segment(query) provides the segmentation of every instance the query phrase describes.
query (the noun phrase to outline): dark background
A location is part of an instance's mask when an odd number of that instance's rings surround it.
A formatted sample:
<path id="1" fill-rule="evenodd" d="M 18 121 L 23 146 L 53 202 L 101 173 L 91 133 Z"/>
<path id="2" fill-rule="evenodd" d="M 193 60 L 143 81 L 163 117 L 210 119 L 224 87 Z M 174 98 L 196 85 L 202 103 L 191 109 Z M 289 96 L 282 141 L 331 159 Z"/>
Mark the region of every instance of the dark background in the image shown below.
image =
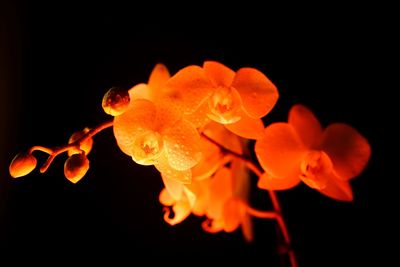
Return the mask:
<path id="1" fill-rule="evenodd" d="M 46 174 L 36 172 L 15 181 L 9 176 L 7 168 L 15 154 L 34 145 L 55 146 L 65 143 L 74 131 L 108 120 L 101 107 L 102 96 L 112 86 L 128 87 L 147 80 L 152 67 L 159 62 L 165 63 L 172 73 L 190 64 L 201 65 L 204 60 L 220 61 L 235 70 L 245 66 L 255 67 L 265 73 L 278 87 L 281 96 L 276 107 L 264 123 L 286 120 L 289 109 L 294 103 L 302 103 L 313 109 L 324 125 L 334 122 L 346 122 L 358 129 L 372 143 L 372 158 L 364 173 L 352 182 L 355 198 L 353 203 L 336 202 L 303 185 L 289 191 L 279 193 L 300 266 L 358 266 L 376 259 L 385 259 L 380 249 L 391 246 L 373 239 L 387 235 L 378 223 L 388 218 L 376 201 L 386 195 L 379 185 L 387 182 L 389 163 L 383 159 L 388 151 L 389 114 L 394 106 L 388 105 L 388 89 L 380 75 L 385 65 L 382 60 L 391 56 L 382 20 L 376 17 L 379 11 L 373 7 L 322 8 L 318 11 L 301 12 L 296 8 L 274 9 L 252 4 L 238 6 L 235 10 L 201 6 L 185 6 L 184 12 L 172 7 L 155 12 L 156 3 L 149 7 L 106 5 L 44 4 L 5 1 L 0 10 L 1 143 L 0 174 L 0 258 L 54 264 L 68 261 L 79 263 L 86 261 L 94 265 L 108 260 L 124 262 L 131 265 L 142 259 L 152 262 L 160 260 L 179 265 L 196 263 L 229 262 L 239 259 L 270 266 L 280 266 L 276 248 L 276 234 L 273 222 L 254 219 L 255 241 L 246 245 L 240 233 L 212 235 L 201 231 L 201 218 L 191 217 L 178 226 L 170 227 L 162 219 L 162 206 L 157 202 L 162 183 L 157 172 L 151 168 L 136 165 L 118 149 L 110 129 L 95 137 L 94 147 L 89 157 L 91 167 L 84 179 L 75 186 L 63 177 L 64 155 L 57 158 Z M 267 193 L 253 188 L 252 204 L 261 209 L 270 208 Z M 39 163 L 45 160 L 44 154 L 36 153 Z"/>

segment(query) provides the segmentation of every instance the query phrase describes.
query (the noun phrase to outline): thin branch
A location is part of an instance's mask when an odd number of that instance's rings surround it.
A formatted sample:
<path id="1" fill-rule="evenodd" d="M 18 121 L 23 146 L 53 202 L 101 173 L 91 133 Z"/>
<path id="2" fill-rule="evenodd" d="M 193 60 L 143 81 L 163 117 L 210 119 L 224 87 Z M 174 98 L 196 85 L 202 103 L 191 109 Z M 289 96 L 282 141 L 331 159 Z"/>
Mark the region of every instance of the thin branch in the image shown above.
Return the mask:
<path id="1" fill-rule="evenodd" d="M 41 174 L 42 173 L 46 172 L 49 167 L 55 158 L 57 156 L 62 153 L 74 148 L 75 149 L 79 149 L 82 143 L 83 143 L 90 138 L 91 138 L 100 132 L 112 126 L 113 124 L 113 120 L 102 123 L 91 129 L 85 134 L 75 141 L 69 144 L 62 146 L 54 148 L 49 148 L 41 146 L 34 146 L 28 150 L 30 154 L 35 151 L 41 151 L 46 153 L 50 155 L 49 156 L 45 163 L 44 163 L 40 169 Z"/>

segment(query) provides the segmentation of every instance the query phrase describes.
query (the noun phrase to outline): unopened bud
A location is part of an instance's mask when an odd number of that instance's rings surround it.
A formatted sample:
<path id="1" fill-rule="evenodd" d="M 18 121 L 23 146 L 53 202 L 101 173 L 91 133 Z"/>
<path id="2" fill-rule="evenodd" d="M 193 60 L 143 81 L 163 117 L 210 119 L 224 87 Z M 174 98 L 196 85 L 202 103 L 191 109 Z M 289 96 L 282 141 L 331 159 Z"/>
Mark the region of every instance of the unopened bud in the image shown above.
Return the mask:
<path id="1" fill-rule="evenodd" d="M 93 139 L 91 138 L 89 138 L 84 141 L 84 142 L 80 144 L 79 150 L 77 149 L 72 149 L 68 150 L 68 156 L 72 156 L 70 155 L 81 153 L 81 151 L 82 149 L 85 153 L 85 155 L 88 155 L 92 148 L 93 144 Z M 89 132 L 89 128 L 86 128 L 81 131 L 78 131 L 73 134 L 72 135 L 67 143 L 70 144 L 74 142 L 80 138 L 88 132 Z"/>
<path id="2" fill-rule="evenodd" d="M 85 175 L 89 168 L 89 161 L 85 155 L 83 154 L 73 154 L 73 155 L 69 157 L 66 161 L 64 165 L 64 173 L 67 179 L 73 183 L 77 183 Z"/>
<path id="3" fill-rule="evenodd" d="M 37 162 L 36 158 L 32 155 L 28 153 L 24 152 L 20 152 L 22 153 L 17 154 L 12 161 L 9 167 L 9 171 L 10 175 L 14 178 L 16 178 L 27 175 L 35 169 Z"/>
<path id="4" fill-rule="evenodd" d="M 102 102 L 102 106 L 105 112 L 110 115 L 115 116 L 121 115 L 123 113 L 127 110 L 129 106 L 130 100 L 129 92 L 125 90 L 116 87 L 112 87 L 104 96 Z"/>

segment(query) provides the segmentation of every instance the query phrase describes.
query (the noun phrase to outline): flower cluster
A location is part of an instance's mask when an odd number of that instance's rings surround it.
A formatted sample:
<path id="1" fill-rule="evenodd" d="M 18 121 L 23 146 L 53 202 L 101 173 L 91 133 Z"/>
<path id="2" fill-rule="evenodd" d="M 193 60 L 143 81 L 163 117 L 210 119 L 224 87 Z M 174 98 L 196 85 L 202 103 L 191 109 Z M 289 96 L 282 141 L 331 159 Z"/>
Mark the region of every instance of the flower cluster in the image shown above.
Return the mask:
<path id="1" fill-rule="evenodd" d="M 253 68 L 241 68 L 236 72 L 218 62 L 208 61 L 201 66 L 187 66 L 172 76 L 164 65 L 158 63 L 153 70 L 147 83 L 141 83 L 128 90 L 113 87 L 104 96 L 102 103 L 104 111 L 113 117 L 112 121 L 91 129 L 87 128 L 74 134 L 67 145 L 54 149 L 37 146 L 16 156 L 10 166 L 10 174 L 14 177 L 24 176 L 35 169 L 37 162 L 32 152 L 39 150 L 49 154 L 49 158 L 40 169 L 45 172 L 57 154 L 68 151 L 69 157 L 65 164 L 65 176 L 74 183 L 78 182 L 89 169 L 88 155 L 93 143 L 92 137 L 105 128 L 112 127 L 119 148 L 135 162 L 142 165 L 153 165 L 160 173 L 165 187 L 159 195 L 159 200 L 164 206 L 164 220 L 172 226 L 181 222 L 191 214 L 207 217 L 202 225 L 204 230 L 213 233 L 221 231 L 231 232 L 241 227 L 246 240 L 251 241 L 253 237 L 251 216 L 277 220 L 287 245 L 290 240 L 274 190 L 284 190 L 292 188 L 301 182 L 329 197 L 343 201 L 351 201 L 353 196 L 349 180 L 359 175 L 365 167 L 372 153 L 367 140 L 351 126 L 341 123 L 334 123 L 324 129 L 311 111 L 303 105 L 294 105 L 289 113 L 288 122 L 273 123 L 265 127 L 262 120 L 274 107 L 279 96 L 276 86 L 261 72 Z M 259 177 L 258 188 L 268 190 L 274 207 L 272 211 L 261 211 L 253 209 L 249 203 L 250 185 L 250 171 Z M 255 140 L 254 152 L 262 169 L 251 159 L 248 140 Z M 294 257 L 289 251 L 292 266 L 296 265 Z"/>

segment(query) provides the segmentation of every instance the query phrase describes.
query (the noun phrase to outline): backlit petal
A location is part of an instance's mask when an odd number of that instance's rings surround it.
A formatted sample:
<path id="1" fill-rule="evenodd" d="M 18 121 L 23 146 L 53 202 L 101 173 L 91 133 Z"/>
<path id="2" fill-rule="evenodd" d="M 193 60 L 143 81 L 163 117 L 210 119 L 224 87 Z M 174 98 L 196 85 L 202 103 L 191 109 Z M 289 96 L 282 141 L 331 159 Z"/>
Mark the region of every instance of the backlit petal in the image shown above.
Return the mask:
<path id="1" fill-rule="evenodd" d="M 331 178 L 333 179 L 329 179 L 327 184 L 325 188 L 321 190 L 317 190 L 327 196 L 336 200 L 343 201 L 352 201 L 353 199 L 353 194 L 352 189 L 349 182 L 347 181 L 343 181 L 336 178 Z"/>
<path id="2" fill-rule="evenodd" d="M 165 99 L 162 101 L 167 101 L 171 105 L 178 109 L 181 113 L 186 114 L 190 114 L 196 111 L 205 100 L 209 97 L 213 90 L 213 86 L 211 82 L 207 77 L 204 71 L 201 67 L 197 66 L 190 66 L 181 70 L 168 80 L 164 88 L 165 92 Z"/>
<path id="3" fill-rule="evenodd" d="M 162 174 L 164 178 L 167 178 L 182 183 L 187 184 L 191 183 L 191 173 L 190 169 L 188 170 L 183 171 L 179 171 L 173 168 L 169 165 L 168 159 L 165 154 L 166 153 L 162 153 L 162 155 L 158 158 L 156 163 L 154 165 L 158 171 Z"/>
<path id="4" fill-rule="evenodd" d="M 134 86 L 128 91 L 129 95 L 131 101 L 139 99 L 144 99 L 151 100 L 151 99 L 148 86 L 146 85 L 148 84 L 141 83 Z"/>
<path id="5" fill-rule="evenodd" d="M 157 93 L 161 93 L 163 88 L 170 77 L 170 74 L 167 68 L 164 64 L 157 64 L 156 65 L 153 69 L 148 82 L 148 86 L 151 91 L 151 93 L 156 95 Z"/>
<path id="6" fill-rule="evenodd" d="M 252 68 L 242 68 L 237 72 L 232 85 L 239 93 L 241 97 L 244 109 L 250 117 L 256 118 L 260 118 L 264 116 L 269 113 L 276 103 L 279 95 L 276 87 L 264 74 L 257 70 Z"/>
<path id="7" fill-rule="evenodd" d="M 196 129 L 188 122 L 184 120 L 180 120 L 172 127 L 166 130 L 163 134 L 165 142 L 165 152 L 169 162 L 170 166 L 177 170 L 186 170 L 191 168 L 197 164 L 201 160 L 200 143 L 200 137 Z"/>
<path id="8" fill-rule="evenodd" d="M 302 105 L 298 104 L 292 107 L 289 113 L 289 118 L 288 120 L 289 124 L 293 126 L 299 136 L 304 144 L 310 148 L 314 148 L 319 145 L 321 141 L 322 133 L 322 129 L 321 125 L 318 120 L 312 112 L 306 107 Z"/>
<path id="9" fill-rule="evenodd" d="M 333 163 L 334 169 L 339 178 L 346 180 L 356 177 L 361 173 L 366 166 L 371 154 L 371 149 L 367 140 L 359 133 L 355 129 L 348 125 L 340 123 L 329 125 L 324 132 L 321 148 L 329 155 Z"/>
<path id="10" fill-rule="evenodd" d="M 252 242 L 254 238 L 253 223 L 251 217 L 251 216 L 246 213 L 242 216 L 241 226 L 242 232 L 242 233 L 244 237 L 247 242 Z"/>
<path id="11" fill-rule="evenodd" d="M 284 178 L 275 178 L 270 175 L 266 173 L 264 173 L 260 178 L 257 185 L 259 188 L 267 190 L 285 190 L 290 189 L 296 186 L 300 183 L 299 173 L 294 173 L 294 174 Z"/>
<path id="12" fill-rule="evenodd" d="M 143 99 L 139 99 L 130 102 L 130 108 L 126 112 L 121 115 L 114 118 L 114 123 L 113 128 L 115 137 L 118 145 L 123 152 L 128 155 L 131 155 L 131 150 L 133 146 L 136 136 L 154 128 L 154 122 L 156 115 L 156 109 L 155 105 L 151 102 Z"/>
<path id="13" fill-rule="evenodd" d="M 240 201 L 232 198 L 225 202 L 223 210 L 224 226 L 224 230 L 227 232 L 232 232 L 236 230 L 239 226 L 241 222 L 242 216 L 245 212 Z"/>
<path id="14" fill-rule="evenodd" d="M 166 209 L 164 216 L 164 220 L 171 225 L 175 225 L 181 222 L 189 216 L 191 212 L 191 209 L 188 201 L 180 201 L 173 205 L 172 208 L 174 212 L 174 215 L 171 219 L 170 217 L 170 213 L 169 209 Z"/>
<path id="15" fill-rule="evenodd" d="M 258 119 L 252 118 L 245 113 L 246 112 L 241 112 L 241 116 L 240 114 L 241 119 L 238 121 L 234 123 L 230 124 L 225 124 L 225 127 L 230 131 L 241 137 L 242 137 L 249 139 L 259 139 L 262 135 L 264 131 L 264 127 L 263 123 L 261 119 Z"/>
<path id="16" fill-rule="evenodd" d="M 207 212 L 207 216 L 210 218 L 217 219 L 223 217 L 223 208 L 225 203 L 232 195 L 232 177 L 231 172 L 227 167 L 223 167 L 219 169 L 211 180 L 209 189 L 210 191 L 210 195 L 209 206 Z"/>
<path id="17" fill-rule="evenodd" d="M 176 201 L 179 201 L 182 197 L 184 185 L 183 186 L 182 182 L 168 178 L 167 177 L 167 176 L 161 173 L 162 179 L 164 183 L 165 187 L 166 190 L 171 198 Z"/>
<path id="18" fill-rule="evenodd" d="M 172 206 L 176 201 L 166 189 L 165 187 L 161 192 L 159 196 L 159 200 L 162 205 L 167 206 Z"/>
<path id="19" fill-rule="evenodd" d="M 262 138 L 257 141 L 255 145 L 255 149 L 256 155 L 261 165 L 265 171 L 278 178 L 285 178 L 292 174 L 296 169 L 300 169 L 300 163 L 302 158 L 307 151 L 306 147 L 302 143 L 292 126 L 286 123 L 274 123 L 267 127 L 264 131 Z"/>
<path id="20" fill-rule="evenodd" d="M 221 86 L 230 87 L 233 81 L 235 76 L 235 72 L 229 68 L 220 63 L 213 61 L 207 61 L 203 63 L 203 68 L 206 74 L 211 80 L 215 86 Z"/>

